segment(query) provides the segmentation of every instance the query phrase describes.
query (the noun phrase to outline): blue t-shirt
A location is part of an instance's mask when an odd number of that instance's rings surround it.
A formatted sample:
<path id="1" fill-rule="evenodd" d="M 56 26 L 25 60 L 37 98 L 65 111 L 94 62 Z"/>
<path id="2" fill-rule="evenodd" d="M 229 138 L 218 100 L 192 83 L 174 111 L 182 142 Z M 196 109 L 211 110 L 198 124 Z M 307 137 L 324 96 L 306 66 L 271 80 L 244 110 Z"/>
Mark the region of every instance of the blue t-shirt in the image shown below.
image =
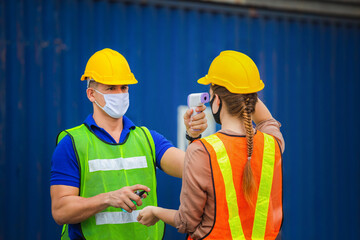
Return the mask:
<path id="1" fill-rule="evenodd" d="M 58 144 L 52 156 L 51 169 L 50 185 L 65 185 L 79 188 L 80 184 L 80 171 L 70 136 L 65 136 Z M 98 137 L 104 141 L 111 143 L 122 143 L 127 139 L 127 135 L 136 127 L 130 119 L 123 115 L 123 129 L 120 136 L 120 141 L 116 142 L 109 133 L 95 123 L 95 122 L 91 113 L 84 122 Z M 156 157 L 156 166 L 161 170 L 160 162 L 163 155 L 169 148 L 173 146 L 165 137 L 155 131 L 151 130 L 149 131 L 154 141 Z M 69 224 L 69 228 L 68 228 L 70 239 L 82 239 L 81 235 L 80 224 Z"/>

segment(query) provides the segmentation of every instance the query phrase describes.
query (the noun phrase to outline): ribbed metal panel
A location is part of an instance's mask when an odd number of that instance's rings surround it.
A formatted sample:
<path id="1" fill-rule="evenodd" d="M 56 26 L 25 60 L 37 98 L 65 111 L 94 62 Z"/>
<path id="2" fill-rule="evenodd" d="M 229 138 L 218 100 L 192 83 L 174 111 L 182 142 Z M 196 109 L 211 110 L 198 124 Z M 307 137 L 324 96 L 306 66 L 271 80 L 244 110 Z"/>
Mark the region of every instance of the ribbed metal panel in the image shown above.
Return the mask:
<path id="1" fill-rule="evenodd" d="M 356 120 L 360 101 L 358 97 L 360 90 L 360 21 L 245 8 L 206 3 L 174 1 L 99 1 L 50 0 L 46 1 L 17 0 L 13 1 L 0 1 L 0 219 L 0 239 L 58 239 L 60 228 L 52 219 L 49 191 L 50 163 L 57 133 L 61 130 L 80 124 L 91 111 L 91 106 L 85 95 L 86 84 L 79 80 L 88 59 L 95 51 L 108 47 L 115 49 L 126 57 L 139 83 L 130 88 L 130 108 L 127 114 L 137 125 L 144 125 L 161 133 L 176 144 L 176 114 L 178 105 L 186 105 L 186 95 L 192 92 L 207 91 L 207 87 L 198 85 L 195 80 L 205 75 L 212 60 L 221 50 L 232 49 L 247 53 L 259 67 L 261 77 L 267 85 L 260 95 L 276 118 L 283 124 L 282 129 L 286 142 L 284 158 L 284 210 L 283 239 L 358 239 L 360 221 L 358 217 L 360 213 L 360 158 L 358 153 L 360 128 Z M 167 176 L 159 171 L 159 202 L 162 207 L 178 208 L 181 181 Z M 178 234 L 174 228 L 167 227 L 165 239 L 181 239 L 184 235 Z"/>

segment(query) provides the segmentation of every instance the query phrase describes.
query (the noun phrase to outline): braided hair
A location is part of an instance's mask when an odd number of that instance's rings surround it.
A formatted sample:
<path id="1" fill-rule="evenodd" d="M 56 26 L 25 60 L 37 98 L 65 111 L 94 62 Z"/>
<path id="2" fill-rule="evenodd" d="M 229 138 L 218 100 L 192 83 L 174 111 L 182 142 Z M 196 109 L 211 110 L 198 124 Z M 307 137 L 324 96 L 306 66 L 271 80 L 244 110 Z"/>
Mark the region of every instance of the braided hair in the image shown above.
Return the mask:
<path id="1" fill-rule="evenodd" d="M 211 85 L 211 89 L 213 90 L 213 93 L 218 95 L 225 103 L 228 111 L 230 115 L 235 116 L 243 120 L 246 131 L 247 149 L 247 161 L 244 169 L 242 181 L 242 186 L 245 198 L 249 205 L 253 205 L 253 194 L 255 191 L 255 183 L 251 166 L 251 159 L 253 151 L 253 135 L 254 137 L 252 122 L 251 114 L 255 111 L 255 107 L 257 100 L 257 93 L 243 94 L 235 94 L 230 92 L 224 87 L 217 85 Z"/>

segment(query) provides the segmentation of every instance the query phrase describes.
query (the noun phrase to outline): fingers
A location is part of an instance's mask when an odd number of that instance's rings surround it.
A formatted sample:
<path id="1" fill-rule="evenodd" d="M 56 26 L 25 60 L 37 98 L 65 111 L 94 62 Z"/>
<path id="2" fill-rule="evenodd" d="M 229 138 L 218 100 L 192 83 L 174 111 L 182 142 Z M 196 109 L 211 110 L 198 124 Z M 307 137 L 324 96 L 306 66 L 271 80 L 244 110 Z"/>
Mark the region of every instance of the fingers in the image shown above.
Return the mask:
<path id="1" fill-rule="evenodd" d="M 195 132 L 190 132 L 188 131 L 189 135 L 190 134 L 196 135 L 192 137 L 196 137 L 197 136 L 201 133 L 206 130 L 207 126 L 207 121 L 206 116 L 204 112 L 200 112 L 202 113 L 197 114 L 190 119 L 192 120 L 188 123 L 189 127 L 187 130 L 193 131 Z"/>
<path id="2" fill-rule="evenodd" d="M 141 214 L 141 210 L 138 215 L 137 220 L 139 222 L 142 220 L 143 216 Z"/>
<path id="3" fill-rule="evenodd" d="M 136 208 L 136 204 L 137 206 L 141 206 L 142 204 L 142 198 L 145 198 L 146 196 L 146 194 L 143 194 L 141 197 L 134 192 L 138 190 L 143 190 L 149 192 L 150 190 L 151 189 L 143 185 L 138 184 L 129 187 L 130 191 L 127 195 L 128 197 L 126 204 L 133 210 L 137 209 Z"/>
<path id="4" fill-rule="evenodd" d="M 147 192 L 151 191 L 149 187 L 142 185 L 138 184 L 132 186 L 124 187 L 120 189 L 115 191 L 109 192 L 109 204 L 114 207 L 121 208 L 128 212 L 132 212 L 132 210 L 136 210 L 136 205 L 141 206 L 142 202 L 141 197 L 140 197 L 136 194 L 135 193 L 136 190 L 143 190 Z"/>
<path id="5" fill-rule="evenodd" d="M 125 199 L 121 205 L 124 210 L 131 213 L 134 210 L 136 210 L 136 205 L 128 198 L 129 199 Z"/>
<path id="6" fill-rule="evenodd" d="M 145 193 L 140 197 L 143 199 L 145 199 L 148 195 Z"/>
<path id="7" fill-rule="evenodd" d="M 185 121 L 190 119 L 193 112 L 193 110 L 194 109 L 190 108 L 185 112 L 184 116 L 183 116 Z M 206 107 L 204 104 L 201 106 L 199 106 L 195 108 L 195 109 L 197 113 L 198 114 L 194 114 L 196 115 L 192 117 L 194 117 L 198 115 L 204 111 L 205 111 Z M 191 120 L 193 120 L 192 118 Z"/>
<path id="8" fill-rule="evenodd" d="M 188 132 L 189 135 L 195 138 L 196 137 L 197 137 L 207 129 L 208 125 L 209 124 L 205 123 L 203 124 L 195 125 L 191 127 L 191 128 Z"/>
<path id="9" fill-rule="evenodd" d="M 194 122 L 201 121 L 206 121 L 204 122 L 208 121 L 206 119 L 206 114 L 204 112 L 200 112 L 202 113 L 199 113 L 195 115 L 192 117 L 191 118 L 191 123 L 193 124 Z"/>
<path id="10" fill-rule="evenodd" d="M 143 194 L 142 197 L 140 197 L 136 194 L 134 192 L 138 190 L 143 190 L 147 192 L 150 192 L 150 188 L 147 188 L 149 187 L 143 185 L 137 184 L 138 185 L 134 185 L 129 188 L 133 191 L 132 192 L 130 198 L 135 201 L 138 206 L 141 206 L 142 204 L 141 198 L 142 200 L 142 198 L 146 198 L 147 196 L 147 194 Z"/>
<path id="11" fill-rule="evenodd" d="M 203 132 L 207 127 L 207 123 L 206 114 L 203 112 L 206 108 L 206 106 L 204 105 L 200 107 L 197 107 L 197 109 L 200 112 L 191 117 L 191 115 L 193 111 L 192 109 L 189 109 L 185 112 L 184 117 L 184 123 L 189 134 L 191 133 L 188 131 L 199 131 L 200 128 Z M 197 132 L 199 133 L 194 132 L 195 136 L 192 137 L 194 137 L 198 136 L 201 132 Z"/>
<path id="12" fill-rule="evenodd" d="M 196 112 L 203 112 L 206 108 L 207 107 L 203 104 L 200 106 L 196 107 Z"/>
<path id="13" fill-rule="evenodd" d="M 137 190 L 145 190 L 146 192 L 150 192 L 150 188 L 147 187 L 147 186 L 139 184 L 134 185 L 129 187 L 133 193 L 134 192 Z"/>
<path id="14" fill-rule="evenodd" d="M 190 123 L 190 130 L 193 130 L 193 132 L 196 128 L 197 130 L 200 129 L 205 128 L 206 130 L 207 124 L 207 120 L 205 119 L 201 119 L 203 120 L 194 121 Z"/>
<path id="15" fill-rule="evenodd" d="M 142 204 L 142 202 L 141 197 L 140 197 L 136 194 L 134 194 L 129 197 L 134 201 L 135 201 L 135 202 L 137 206 L 141 206 Z M 136 210 L 136 205 L 135 208 Z"/>
<path id="16" fill-rule="evenodd" d="M 154 215 L 153 210 L 156 207 L 151 206 L 147 206 L 149 207 L 146 207 L 140 211 L 138 216 L 137 218 L 138 222 L 146 226 L 151 226 L 155 224 L 155 223 L 159 221 L 159 219 Z"/>

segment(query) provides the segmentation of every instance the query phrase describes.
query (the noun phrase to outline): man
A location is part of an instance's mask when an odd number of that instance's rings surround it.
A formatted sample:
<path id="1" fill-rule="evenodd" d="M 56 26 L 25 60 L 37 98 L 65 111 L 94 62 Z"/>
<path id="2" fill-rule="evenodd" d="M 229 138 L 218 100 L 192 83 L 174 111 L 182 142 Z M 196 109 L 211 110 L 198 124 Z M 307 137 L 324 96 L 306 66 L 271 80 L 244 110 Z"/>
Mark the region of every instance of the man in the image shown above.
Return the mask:
<path id="1" fill-rule="evenodd" d="M 161 135 L 144 127 L 137 127 L 125 115 L 129 105 L 129 85 L 137 83 L 125 58 L 117 52 L 110 49 L 104 49 L 95 53 L 89 60 L 81 80 L 87 80 L 88 86 L 86 93 L 88 98 L 93 104 L 93 114 L 89 115 L 82 125 L 60 133 L 57 140 L 58 144 L 52 157 L 51 186 L 52 214 L 57 224 L 64 224 L 62 239 L 143 239 L 147 237 L 151 239 L 162 239 L 164 228 L 162 221 L 150 228 L 146 228 L 136 221 L 138 213 L 137 206 L 142 206 L 143 202 L 134 191 L 141 190 L 146 191 L 144 205 L 157 205 L 155 166 L 172 176 L 181 177 L 185 153 L 175 147 Z M 197 139 L 207 126 L 204 112 L 190 118 L 193 110 L 188 110 L 184 116 L 187 132 L 191 139 Z M 201 112 L 205 109 L 204 105 L 197 110 Z"/>

